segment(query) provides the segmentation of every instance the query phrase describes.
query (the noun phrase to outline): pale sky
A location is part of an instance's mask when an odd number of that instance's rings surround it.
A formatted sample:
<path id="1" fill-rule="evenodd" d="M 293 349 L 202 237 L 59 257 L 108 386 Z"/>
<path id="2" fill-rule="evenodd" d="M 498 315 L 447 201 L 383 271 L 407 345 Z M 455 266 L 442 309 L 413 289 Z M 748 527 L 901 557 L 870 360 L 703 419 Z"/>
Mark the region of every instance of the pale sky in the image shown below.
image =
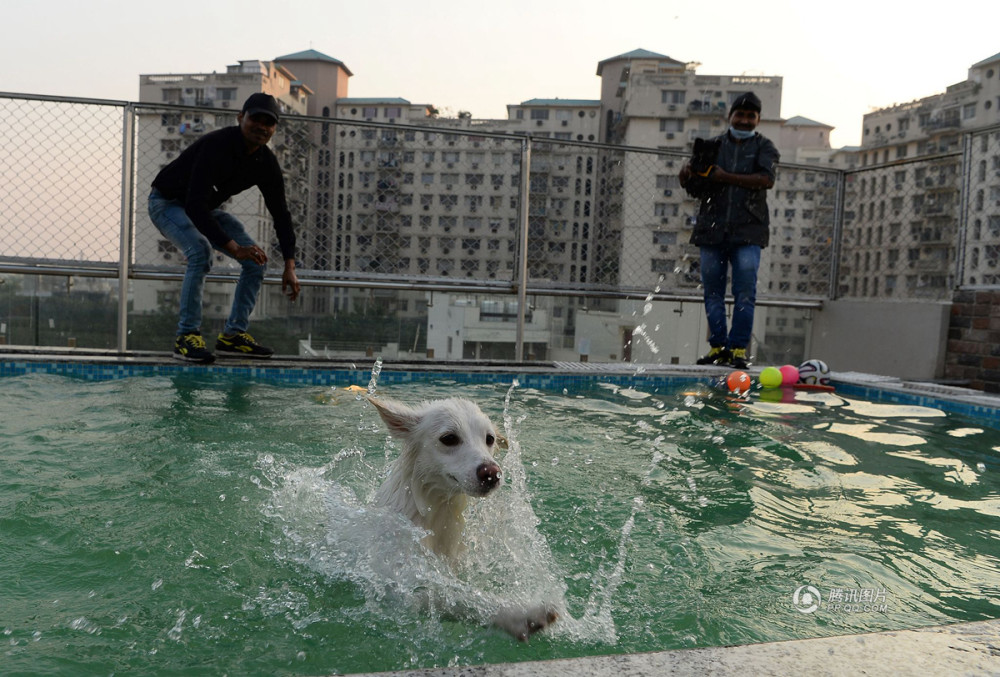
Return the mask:
<path id="1" fill-rule="evenodd" d="M 1000 52 L 1000 7 L 983 0 L 954 0 L 932 6 L 868 0 L 813 3 L 806 0 L 773 0 L 769 2 L 634 0 L 509 0 L 505 2 L 438 0 L 292 0 L 284 4 L 259 0 L 127 0 L 3 0 L 4 39 L 0 43 L 0 91 L 137 101 L 139 74 L 221 71 L 240 60 L 267 59 L 312 48 L 343 61 L 352 72 L 349 96 L 396 96 L 453 113 L 467 109 L 477 118 L 506 118 L 506 105 L 534 98 L 599 99 L 598 61 L 642 47 L 683 62 L 700 62 L 698 74 L 783 76 L 782 118 L 800 115 L 834 126 L 833 146 L 860 144 L 862 117 L 868 111 L 942 92 L 948 86 L 966 79 L 969 66 Z"/>

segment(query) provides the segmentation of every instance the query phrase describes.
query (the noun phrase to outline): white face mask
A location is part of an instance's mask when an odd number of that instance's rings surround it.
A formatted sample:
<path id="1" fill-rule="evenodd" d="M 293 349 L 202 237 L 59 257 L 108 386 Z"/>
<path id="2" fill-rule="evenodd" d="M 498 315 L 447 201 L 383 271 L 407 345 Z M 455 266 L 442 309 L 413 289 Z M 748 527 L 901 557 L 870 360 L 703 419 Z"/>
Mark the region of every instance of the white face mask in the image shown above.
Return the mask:
<path id="1" fill-rule="evenodd" d="M 756 132 L 752 130 L 748 131 L 740 130 L 730 126 L 729 131 L 735 138 L 743 140 L 753 137 Z"/>

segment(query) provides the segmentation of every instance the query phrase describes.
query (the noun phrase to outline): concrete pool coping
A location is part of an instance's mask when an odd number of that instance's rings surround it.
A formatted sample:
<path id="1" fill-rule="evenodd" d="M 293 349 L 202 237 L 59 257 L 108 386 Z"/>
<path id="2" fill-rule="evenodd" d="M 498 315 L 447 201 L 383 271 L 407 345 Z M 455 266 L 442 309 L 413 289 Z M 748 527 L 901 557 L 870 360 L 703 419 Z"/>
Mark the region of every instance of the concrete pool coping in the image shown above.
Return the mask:
<path id="1" fill-rule="evenodd" d="M 724 647 L 712 647 L 546 661 L 356 674 L 425 677 L 491 677 L 609 675 L 624 677 L 643 675 L 698 674 L 734 675 L 739 674 L 1000 674 L 1000 619 L 905 630 Z M 87 378 L 113 378 L 138 374 L 213 373 L 266 378 L 312 371 L 323 377 L 349 378 L 360 385 L 367 382 L 376 358 L 334 359 L 279 357 L 266 361 L 221 359 L 211 366 L 192 365 L 174 360 L 170 353 L 134 351 L 122 354 L 115 351 L 0 346 L 0 375 L 35 372 L 72 375 Z M 716 366 L 654 365 L 560 362 L 394 362 L 388 359 L 381 364 L 383 375 L 421 372 L 443 378 L 470 375 L 525 378 L 558 387 L 563 375 L 579 377 L 578 382 L 627 381 L 655 377 L 718 380 L 732 370 Z M 907 403 L 935 405 L 1000 426 L 1000 396 L 951 385 L 850 372 L 832 374 L 838 394 Z M 746 370 L 756 376 L 762 367 Z"/>
<path id="2" fill-rule="evenodd" d="M 225 373 L 306 384 L 328 383 L 333 373 L 358 385 L 367 384 L 376 358 L 329 358 L 278 356 L 268 360 L 221 358 L 211 365 L 197 365 L 175 360 L 168 351 L 117 351 L 94 349 L 12 346 L 0 345 L 0 375 L 19 372 L 10 363 L 22 363 L 23 371 L 42 371 L 94 378 L 112 378 L 137 374 L 182 373 Z M 445 378 L 461 377 L 459 382 L 482 382 L 491 377 L 506 376 L 523 379 L 529 387 L 558 388 L 592 382 L 665 379 L 720 380 L 732 370 L 717 366 L 572 362 L 557 361 L 517 362 L 495 361 L 395 361 L 387 359 L 381 363 L 382 375 L 389 379 L 394 375 L 418 372 Z M 831 376 L 839 394 L 901 404 L 936 406 L 948 412 L 965 415 L 1000 428 L 1000 395 L 943 383 L 919 381 L 855 372 L 833 372 Z M 758 376 L 764 364 L 745 370 L 753 377 Z M 294 376 L 313 371 L 315 379 Z M 80 369 L 64 368 L 68 363 L 80 364 Z"/>
<path id="3" fill-rule="evenodd" d="M 916 629 L 723 647 L 685 649 L 648 653 L 613 655 L 543 661 L 372 673 L 354 673 L 354 677 L 394 676 L 400 677 L 637 677 L 675 675 L 855 675 L 859 674 L 966 675 L 1000 675 L 1000 619 Z"/>

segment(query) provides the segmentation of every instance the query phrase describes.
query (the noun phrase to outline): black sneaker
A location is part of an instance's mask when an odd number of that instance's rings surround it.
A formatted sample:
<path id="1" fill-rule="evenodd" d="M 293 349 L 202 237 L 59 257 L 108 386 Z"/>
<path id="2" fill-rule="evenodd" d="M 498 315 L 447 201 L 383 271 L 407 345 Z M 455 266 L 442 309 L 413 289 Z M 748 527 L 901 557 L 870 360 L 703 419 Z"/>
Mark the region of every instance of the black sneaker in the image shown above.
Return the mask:
<path id="1" fill-rule="evenodd" d="M 747 358 L 747 352 L 746 348 L 733 348 L 727 366 L 737 369 L 747 369 L 749 365 Z"/>
<path id="2" fill-rule="evenodd" d="M 273 349 L 260 345 L 249 333 L 241 332 L 230 337 L 223 334 L 219 334 L 215 347 L 216 351 L 221 355 L 263 359 L 271 357 L 274 353 Z"/>
<path id="3" fill-rule="evenodd" d="M 696 361 L 697 365 L 710 365 L 708 364 L 720 365 L 727 364 L 732 356 L 728 348 L 718 346 L 713 346 L 707 354 Z"/>
<path id="4" fill-rule="evenodd" d="M 204 339 L 199 332 L 190 332 L 176 337 L 173 355 L 174 358 L 179 360 L 203 364 L 209 364 L 215 361 L 215 356 L 208 350 Z"/>

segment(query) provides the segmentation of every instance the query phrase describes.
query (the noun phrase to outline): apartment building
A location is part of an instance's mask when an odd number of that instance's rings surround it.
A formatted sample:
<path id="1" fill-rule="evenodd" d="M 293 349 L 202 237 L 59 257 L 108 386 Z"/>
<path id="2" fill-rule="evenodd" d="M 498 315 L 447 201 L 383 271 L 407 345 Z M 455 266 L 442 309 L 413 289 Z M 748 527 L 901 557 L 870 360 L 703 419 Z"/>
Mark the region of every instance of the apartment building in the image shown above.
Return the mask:
<path id="1" fill-rule="evenodd" d="M 695 65 L 640 49 L 599 62 L 601 99 L 532 99 L 508 106 L 506 119 L 441 118 L 434 107 L 397 97 L 349 97 L 350 70 L 341 61 L 310 49 L 268 61 L 244 61 L 222 73 L 140 76 L 142 101 L 190 105 L 204 110 L 148 116 L 140 135 L 146 147 L 140 149 L 141 181 L 146 181 L 186 143 L 216 124 L 217 108 L 239 106 L 252 91 L 269 91 L 289 109 L 276 142 L 296 204 L 300 266 L 318 274 L 380 273 L 386 280 L 422 277 L 510 280 L 515 277 L 517 230 L 521 216 L 522 156 L 530 137 L 531 165 L 526 206 L 529 232 L 528 273 L 534 284 L 574 285 L 580 288 L 687 289 L 696 296 L 699 280 L 695 250 L 687 244 L 697 205 L 680 188 L 676 176 L 695 138 L 723 133 L 732 99 L 753 89 L 765 104 L 761 131 L 777 141 L 784 134 L 797 143 L 828 149 L 829 127 L 801 117 L 784 126 L 780 117 L 781 77 L 698 75 Z M 795 243 L 781 270 L 763 282 L 774 294 L 811 292 L 827 282 L 821 275 L 799 275 L 809 251 L 802 238 L 824 239 L 823 229 L 809 232 L 819 208 L 831 199 L 821 190 L 808 190 L 817 177 L 807 172 L 788 178 L 803 188 L 787 192 L 788 205 L 774 211 L 785 218 L 781 237 Z M 561 350 L 574 357 L 578 313 L 621 316 L 608 356 L 628 359 L 635 322 L 631 305 L 600 299 L 556 297 L 542 300 L 535 317 L 550 319 L 549 346 L 532 345 L 532 353 L 541 358 Z M 427 312 L 424 304 L 408 305 L 389 292 L 332 287 L 309 292 L 309 313 L 326 313 L 352 309 L 361 301 L 387 304 L 395 312 L 418 317 Z M 270 240 L 270 218 L 252 194 L 247 204 L 228 207 L 257 226 L 256 237 Z M 177 255 L 156 233 L 157 252 L 145 252 L 140 262 L 169 264 Z M 454 344 L 448 356 L 505 356 L 479 343 L 469 350 Z M 294 113 L 332 120 L 294 122 Z M 509 332 L 499 332 L 498 342 L 513 342 Z"/>
<path id="2" fill-rule="evenodd" d="M 944 92 L 869 113 L 864 118 L 862 146 L 857 150 L 859 173 L 849 176 L 846 198 L 844 260 L 841 293 L 864 297 L 905 297 L 947 299 L 957 282 L 958 256 L 964 251 L 962 283 L 976 285 L 1000 283 L 1000 145 L 996 132 L 983 131 L 1000 124 L 1000 53 L 969 67 L 967 79 L 948 87 Z M 969 186 L 968 196 L 963 196 L 963 186 Z"/>

